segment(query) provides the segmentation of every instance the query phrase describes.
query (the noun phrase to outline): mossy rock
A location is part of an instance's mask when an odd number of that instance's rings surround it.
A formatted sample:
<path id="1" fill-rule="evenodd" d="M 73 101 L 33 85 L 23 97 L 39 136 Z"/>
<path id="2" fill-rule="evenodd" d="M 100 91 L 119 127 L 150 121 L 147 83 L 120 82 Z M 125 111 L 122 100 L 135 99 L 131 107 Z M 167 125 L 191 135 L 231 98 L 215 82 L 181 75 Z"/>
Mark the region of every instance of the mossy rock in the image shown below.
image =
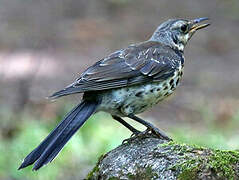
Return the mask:
<path id="1" fill-rule="evenodd" d="M 216 150 L 182 144 L 172 141 L 168 142 L 168 141 L 152 137 L 142 137 L 121 145 L 115 149 L 109 152 L 100 158 L 97 164 L 94 168 L 88 175 L 87 180 L 106 179 L 110 180 L 119 179 L 128 179 L 136 180 L 140 179 L 147 180 L 155 179 L 166 180 L 170 179 L 171 180 L 177 179 L 181 180 L 206 179 L 218 179 L 227 180 L 239 179 L 239 151 L 230 151 Z"/>

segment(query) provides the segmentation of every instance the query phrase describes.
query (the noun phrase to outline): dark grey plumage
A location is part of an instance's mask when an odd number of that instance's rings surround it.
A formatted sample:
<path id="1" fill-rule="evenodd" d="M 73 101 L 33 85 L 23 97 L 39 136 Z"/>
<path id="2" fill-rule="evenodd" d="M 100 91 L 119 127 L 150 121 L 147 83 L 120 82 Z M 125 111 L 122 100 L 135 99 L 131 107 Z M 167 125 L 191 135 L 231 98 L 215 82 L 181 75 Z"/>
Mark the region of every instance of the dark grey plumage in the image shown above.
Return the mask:
<path id="1" fill-rule="evenodd" d="M 168 20 L 160 25 L 149 40 L 138 44 L 133 45 L 115 52 L 99 61 L 82 73 L 78 79 L 66 88 L 53 94 L 50 98 L 55 98 L 76 93 L 84 93 L 82 102 L 68 114 L 58 126 L 47 136 L 45 140 L 25 158 L 19 169 L 21 169 L 35 163 L 33 169 L 37 170 L 47 163 L 52 161 L 72 136 L 94 112 L 105 111 L 111 114 L 113 118 L 129 129 L 136 136 L 139 134 L 150 132 L 161 138 L 170 139 L 168 136 L 151 124 L 135 116 L 135 114 L 141 113 L 173 93 L 180 81 L 183 73 L 184 63 L 183 50 L 188 41 L 196 31 L 209 25 L 205 24 L 199 25 L 198 23 L 208 18 L 199 18 L 194 20 L 186 20 L 180 19 Z M 146 126 L 147 130 L 144 132 L 140 132 L 122 119 L 121 117 L 128 117 Z"/>
<path id="2" fill-rule="evenodd" d="M 116 52 L 98 62 L 89 68 L 72 84 L 66 88 L 60 91 L 53 94 L 50 98 L 57 98 L 61 96 L 68 95 L 74 93 L 80 93 L 84 92 L 93 91 L 105 90 L 129 86 L 140 84 L 147 82 L 156 82 L 163 81 L 172 75 L 176 69 L 178 69 L 180 63 L 184 64 L 184 59 L 180 51 L 171 49 L 170 47 L 158 42 L 151 41 L 147 41 L 139 44 L 129 46 L 129 47 Z"/>
<path id="3" fill-rule="evenodd" d="M 96 109 L 98 104 L 99 103 L 95 102 L 83 101 L 70 112 L 60 123 L 46 138 L 44 141 L 25 158 L 19 169 L 21 169 L 32 164 L 36 162 L 33 168 L 33 170 L 37 170 L 44 165 L 53 160 L 67 142 L 72 136 L 83 124 Z"/>

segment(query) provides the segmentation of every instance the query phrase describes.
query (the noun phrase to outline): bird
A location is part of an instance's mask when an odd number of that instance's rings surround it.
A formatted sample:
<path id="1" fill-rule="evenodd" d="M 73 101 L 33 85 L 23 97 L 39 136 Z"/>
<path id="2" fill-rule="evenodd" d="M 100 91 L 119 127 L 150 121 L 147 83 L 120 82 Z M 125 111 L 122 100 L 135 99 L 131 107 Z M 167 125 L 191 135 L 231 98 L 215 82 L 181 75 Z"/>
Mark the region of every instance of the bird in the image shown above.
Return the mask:
<path id="1" fill-rule="evenodd" d="M 146 41 L 130 45 L 126 48 L 116 51 L 95 63 L 87 69 L 71 84 L 65 88 L 51 95 L 49 99 L 56 99 L 60 97 L 78 93 L 84 93 L 81 102 L 67 114 L 57 126 L 31 153 L 27 155 L 18 169 L 21 169 L 34 164 L 32 170 L 38 170 L 43 166 L 53 161 L 58 154 L 69 140 L 86 121 L 92 115 L 97 112 L 102 111 L 109 113 L 113 118 L 131 131 L 135 137 L 141 134 L 151 133 L 162 139 L 171 140 L 164 132 L 150 123 L 140 118 L 136 115 L 145 111 L 171 95 L 179 84 L 182 78 L 185 60 L 184 55 L 184 49 L 187 43 L 197 31 L 210 25 L 210 23 L 202 23 L 210 18 L 204 17 L 193 19 L 170 19 L 159 25 L 151 37 Z M 146 131 L 139 131 L 122 118 L 127 117 L 138 122 L 146 127 Z"/>

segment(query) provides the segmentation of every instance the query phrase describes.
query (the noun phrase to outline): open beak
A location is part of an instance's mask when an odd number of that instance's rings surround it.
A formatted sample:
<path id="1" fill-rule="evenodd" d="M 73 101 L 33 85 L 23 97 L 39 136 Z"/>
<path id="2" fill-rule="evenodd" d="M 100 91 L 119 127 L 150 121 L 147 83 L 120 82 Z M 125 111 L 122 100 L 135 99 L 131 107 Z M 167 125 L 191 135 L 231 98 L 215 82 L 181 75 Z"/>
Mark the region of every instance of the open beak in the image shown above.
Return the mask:
<path id="1" fill-rule="evenodd" d="M 209 20 L 209 18 L 205 17 L 201 18 L 198 18 L 191 21 L 191 25 L 190 32 L 193 33 L 198 30 L 206 27 L 210 25 L 209 23 L 199 24 L 200 23 L 204 21 Z"/>

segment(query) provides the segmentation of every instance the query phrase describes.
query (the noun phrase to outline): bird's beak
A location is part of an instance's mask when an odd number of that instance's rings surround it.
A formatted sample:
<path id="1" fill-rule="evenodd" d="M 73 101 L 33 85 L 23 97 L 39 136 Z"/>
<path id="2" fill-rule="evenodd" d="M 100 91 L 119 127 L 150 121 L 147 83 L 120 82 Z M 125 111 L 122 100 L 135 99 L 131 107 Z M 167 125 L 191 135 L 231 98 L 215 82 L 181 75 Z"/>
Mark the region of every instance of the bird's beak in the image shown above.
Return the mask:
<path id="1" fill-rule="evenodd" d="M 191 21 L 191 27 L 189 32 L 193 33 L 200 29 L 204 28 L 210 25 L 209 23 L 199 24 L 200 23 L 204 21 L 209 20 L 209 18 L 205 17 L 201 18 L 198 18 Z"/>

